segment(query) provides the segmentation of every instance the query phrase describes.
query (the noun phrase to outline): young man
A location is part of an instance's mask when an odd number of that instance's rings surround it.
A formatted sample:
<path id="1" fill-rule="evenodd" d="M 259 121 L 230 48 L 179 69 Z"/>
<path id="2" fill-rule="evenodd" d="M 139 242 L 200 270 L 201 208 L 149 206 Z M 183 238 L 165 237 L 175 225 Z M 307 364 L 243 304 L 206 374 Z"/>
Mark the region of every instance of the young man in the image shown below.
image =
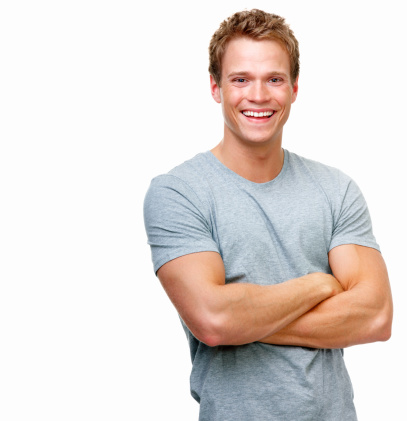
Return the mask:
<path id="1" fill-rule="evenodd" d="M 356 344 L 387 340 L 391 335 L 392 303 L 386 268 L 373 234 L 368 210 L 362 195 L 355 183 L 338 170 L 298 156 L 282 148 L 282 133 L 298 91 L 299 53 L 297 40 L 282 18 L 256 9 L 235 14 L 221 24 L 210 43 L 210 79 L 212 96 L 222 107 L 224 119 L 224 138 L 214 149 L 199 155 L 153 180 L 145 200 L 145 222 L 155 270 L 164 288 L 178 311 L 188 338 L 193 365 L 191 376 L 191 394 L 200 404 L 200 419 L 223 421 L 271 420 L 344 421 L 356 420 L 351 383 L 344 364 L 342 348 Z"/>

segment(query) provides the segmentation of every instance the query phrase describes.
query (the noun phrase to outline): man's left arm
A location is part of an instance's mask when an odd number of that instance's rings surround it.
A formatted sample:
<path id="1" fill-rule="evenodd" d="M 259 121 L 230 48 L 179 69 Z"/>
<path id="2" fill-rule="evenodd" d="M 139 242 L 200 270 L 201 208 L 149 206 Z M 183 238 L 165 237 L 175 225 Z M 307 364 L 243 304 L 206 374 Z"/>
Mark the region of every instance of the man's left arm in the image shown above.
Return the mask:
<path id="1" fill-rule="evenodd" d="M 393 310 L 390 286 L 386 266 L 380 252 L 372 248 L 351 244 L 336 246 L 329 253 L 329 261 L 333 274 L 343 287 L 344 292 L 324 301 L 302 316 L 275 334 L 261 340 L 261 342 L 279 345 L 289 345 L 319 348 L 341 348 L 348 347 L 353 345 L 388 340 L 391 335 L 391 330 Z"/>

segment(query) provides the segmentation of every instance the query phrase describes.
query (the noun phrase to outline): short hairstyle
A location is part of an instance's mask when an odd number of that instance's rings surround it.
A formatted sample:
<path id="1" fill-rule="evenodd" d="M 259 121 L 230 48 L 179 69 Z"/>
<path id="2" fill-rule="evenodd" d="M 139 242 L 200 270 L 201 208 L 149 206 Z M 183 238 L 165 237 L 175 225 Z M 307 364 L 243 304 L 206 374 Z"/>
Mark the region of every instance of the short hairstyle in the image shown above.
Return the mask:
<path id="1" fill-rule="evenodd" d="M 300 67 L 298 42 L 289 26 L 285 23 L 285 19 L 277 15 L 268 13 L 258 9 L 238 12 L 223 21 L 217 31 L 212 36 L 209 47 L 209 72 L 220 87 L 222 67 L 222 59 L 228 43 L 232 39 L 239 37 L 248 37 L 257 40 L 273 40 L 278 42 L 285 48 L 288 53 L 290 62 L 290 71 L 291 83 L 295 82 L 299 74 Z"/>

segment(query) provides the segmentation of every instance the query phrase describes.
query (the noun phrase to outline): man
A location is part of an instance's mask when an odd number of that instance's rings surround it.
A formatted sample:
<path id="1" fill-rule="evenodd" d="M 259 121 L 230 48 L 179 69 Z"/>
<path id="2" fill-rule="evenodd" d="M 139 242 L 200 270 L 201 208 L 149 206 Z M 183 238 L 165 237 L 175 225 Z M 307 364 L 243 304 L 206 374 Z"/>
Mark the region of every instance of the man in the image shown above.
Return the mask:
<path id="1" fill-rule="evenodd" d="M 298 91 L 299 57 L 298 42 L 282 18 L 259 10 L 253 10 L 235 14 L 223 22 L 212 38 L 210 46 L 210 80 L 212 97 L 223 106 L 224 138 L 213 150 L 199 155 L 153 180 L 145 200 L 145 221 L 156 273 L 179 314 L 189 342 L 193 366 L 191 376 L 191 394 L 200 404 L 200 420 L 282 420 L 333 421 L 356 420 L 352 387 L 343 359 L 343 347 L 388 339 L 391 333 L 392 301 L 386 268 L 373 234 L 368 210 L 362 195 L 355 183 L 338 170 L 298 156 L 282 148 L 282 133 Z"/>

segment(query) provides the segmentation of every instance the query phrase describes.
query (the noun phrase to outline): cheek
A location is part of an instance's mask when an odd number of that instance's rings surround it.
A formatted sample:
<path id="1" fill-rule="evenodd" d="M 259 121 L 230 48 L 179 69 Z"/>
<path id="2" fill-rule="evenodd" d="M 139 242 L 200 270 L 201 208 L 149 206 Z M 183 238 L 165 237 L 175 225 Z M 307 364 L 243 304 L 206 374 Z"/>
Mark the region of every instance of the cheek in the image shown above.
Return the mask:
<path id="1" fill-rule="evenodd" d="M 224 120 L 228 126 L 233 127 L 231 126 L 235 126 L 238 124 L 238 120 L 237 111 L 234 110 L 234 107 L 231 107 L 230 104 L 226 104 L 226 106 L 223 102 L 222 107 L 222 111 Z"/>
<path id="2" fill-rule="evenodd" d="M 225 89 L 222 93 L 222 102 L 225 106 L 226 107 L 237 107 L 244 97 L 244 94 L 243 89 Z"/>
<path id="3" fill-rule="evenodd" d="M 279 92 L 279 93 L 276 97 L 276 99 L 281 105 L 286 107 L 291 105 L 294 101 L 295 100 L 295 96 L 293 94 L 290 90 L 284 90 L 286 91 Z"/>
<path id="4" fill-rule="evenodd" d="M 239 95 L 235 93 L 233 94 L 225 93 L 222 97 L 222 108 L 224 116 L 228 115 L 230 116 L 234 114 L 239 112 L 237 108 L 238 108 L 239 104 L 241 101 L 241 95 Z"/>

